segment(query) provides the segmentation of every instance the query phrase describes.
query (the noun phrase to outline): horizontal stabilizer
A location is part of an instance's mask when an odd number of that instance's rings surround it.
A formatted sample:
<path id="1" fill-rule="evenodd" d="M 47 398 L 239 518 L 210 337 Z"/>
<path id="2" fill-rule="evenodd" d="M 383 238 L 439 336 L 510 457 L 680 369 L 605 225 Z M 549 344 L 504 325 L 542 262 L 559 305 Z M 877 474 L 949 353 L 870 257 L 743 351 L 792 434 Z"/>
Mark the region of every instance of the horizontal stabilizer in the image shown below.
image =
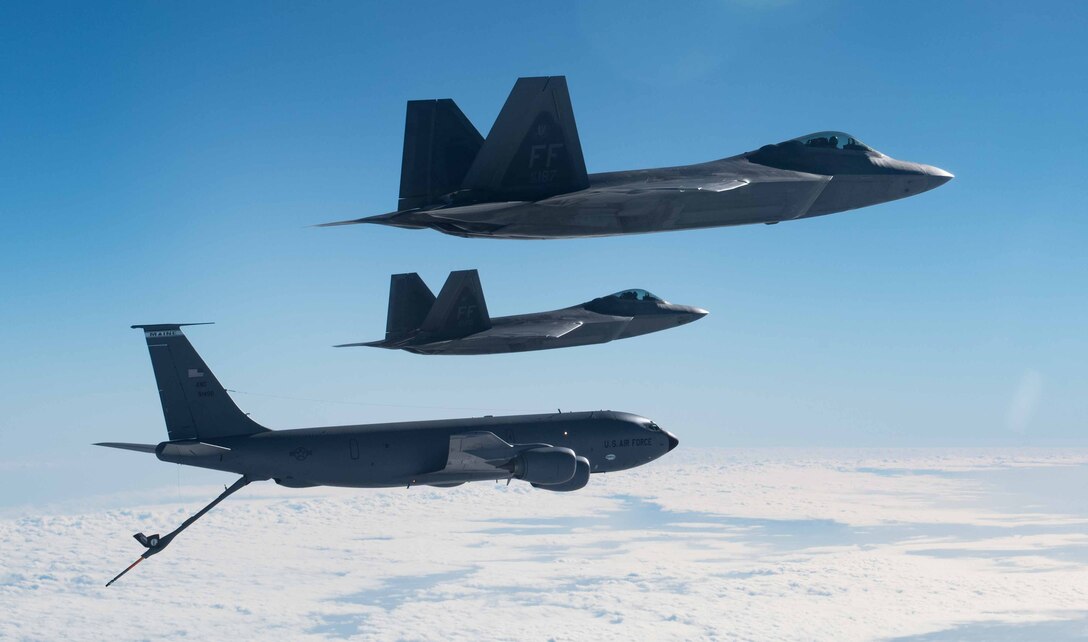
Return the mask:
<path id="1" fill-rule="evenodd" d="M 231 451 L 231 449 L 223 446 L 192 440 L 185 440 L 164 443 L 162 452 L 163 458 L 176 457 L 198 457 L 219 456 Z"/>
<path id="2" fill-rule="evenodd" d="M 214 322 L 193 322 L 189 323 L 161 324 L 138 324 L 129 326 L 133 329 L 142 329 L 146 331 L 162 331 L 177 330 L 183 327 L 214 324 Z"/>
<path id="3" fill-rule="evenodd" d="M 386 340 L 378 340 L 376 341 L 339 344 L 332 346 L 338 348 L 345 347 L 391 347 Z"/>
<path id="4" fill-rule="evenodd" d="M 155 444 L 144 444 L 113 442 L 102 442 L 93 444 L 93 445 L 134 451 L 154 454 L 158 445 Z"/>
<path id="5" fill-rule="evenodd" d="M 396 217 L 420 211 L 418 207 L 413 209 L 401 210 L 354 219 L 317 224 L 312 227 L 331 227 L 361 224 L 376 224 L 395 225 L 409 227 L 395 221 Z"/>
<path id="6" fill-rule="evenodd" d="M 338 221 L 316 224 L 312 227 L 330 227 L 343 226 L 367 223 L 367 217 L 362 218 Z"/>

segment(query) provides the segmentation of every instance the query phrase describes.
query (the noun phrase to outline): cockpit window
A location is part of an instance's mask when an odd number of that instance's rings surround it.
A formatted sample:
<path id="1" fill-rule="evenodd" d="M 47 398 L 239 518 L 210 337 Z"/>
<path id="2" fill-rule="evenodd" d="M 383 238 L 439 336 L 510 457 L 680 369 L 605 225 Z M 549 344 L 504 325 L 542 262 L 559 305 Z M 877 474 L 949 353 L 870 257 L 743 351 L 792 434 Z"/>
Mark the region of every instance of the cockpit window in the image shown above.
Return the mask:
<path id="1" fill-rule="evenodd" d="M 868 146 L 849 134 L 842 132 L 826 131 L 807 135 L 793 139 L 786 143 L 799 143 L 805 147 L 861 151 L 875 151 Z"/>
<path id="2" fill-rule="evenodd" d="M 646 429 L 653 432 L 661 432 L 660 427 L 652 421 L 645 425 Z"/>
<path id="3" fill-rule="evenodd" d="M 663 302 L 662 299 L 645 290 L 639 289 L 632 289 L 615 293 L 608 297 L 622 300 L 641 301 Z"/>

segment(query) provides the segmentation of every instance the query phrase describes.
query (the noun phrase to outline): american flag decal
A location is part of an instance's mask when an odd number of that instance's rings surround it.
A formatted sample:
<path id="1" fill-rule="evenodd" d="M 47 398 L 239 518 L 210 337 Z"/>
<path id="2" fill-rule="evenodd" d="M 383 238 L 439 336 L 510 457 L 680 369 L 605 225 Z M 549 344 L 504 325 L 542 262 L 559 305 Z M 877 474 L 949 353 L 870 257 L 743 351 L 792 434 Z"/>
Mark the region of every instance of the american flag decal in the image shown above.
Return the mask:
<path id="1" fill-rule="evenodd" d="M 198 369 L 189 368 L 188 371 L 188 378 L 199 378 L 204 376 L 206 374 Z"/>

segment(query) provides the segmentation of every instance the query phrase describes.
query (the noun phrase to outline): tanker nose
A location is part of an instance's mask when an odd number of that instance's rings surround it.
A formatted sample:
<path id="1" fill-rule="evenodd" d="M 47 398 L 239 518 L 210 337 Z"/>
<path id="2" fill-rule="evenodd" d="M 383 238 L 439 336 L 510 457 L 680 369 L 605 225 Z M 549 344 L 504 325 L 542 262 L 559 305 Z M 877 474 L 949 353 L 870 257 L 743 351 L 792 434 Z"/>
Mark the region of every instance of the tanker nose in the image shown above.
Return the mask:
<path id="1" fill-rule="evenodd" d="M 679 442 L 675 436 L 670 433 L 666 432 L 666 436 L 668 441 L 668 452 L 676 448 Z"/>

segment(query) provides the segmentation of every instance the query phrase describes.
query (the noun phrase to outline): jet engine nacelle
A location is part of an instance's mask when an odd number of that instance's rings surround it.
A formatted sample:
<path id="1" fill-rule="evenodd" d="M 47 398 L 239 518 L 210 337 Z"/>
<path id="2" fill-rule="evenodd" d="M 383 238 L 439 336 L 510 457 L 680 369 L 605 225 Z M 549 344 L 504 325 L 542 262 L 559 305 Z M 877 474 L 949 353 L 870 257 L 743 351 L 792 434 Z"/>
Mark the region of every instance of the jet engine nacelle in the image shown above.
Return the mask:
<path id="1" fill-rule="evenodd" d="M 558 492 L 569 492 L 579 490 L 587 485 L 590 477 L 590 463 L 586 457 L 578 456 L 576 459 L 576 471 L 572 478 L 566 482 L 552 485 L 535 483 L 531 484 L 536 488 Z"/>
<path id="2" fill-rule="evenodd" d="M 562 447 L 540 447 L 521 452 L 513 461 L 513 477 L 533 484 L 558 485 L 569 481 L 574 477 L 577 470 L 577 457 L 572 449 Z"/>

